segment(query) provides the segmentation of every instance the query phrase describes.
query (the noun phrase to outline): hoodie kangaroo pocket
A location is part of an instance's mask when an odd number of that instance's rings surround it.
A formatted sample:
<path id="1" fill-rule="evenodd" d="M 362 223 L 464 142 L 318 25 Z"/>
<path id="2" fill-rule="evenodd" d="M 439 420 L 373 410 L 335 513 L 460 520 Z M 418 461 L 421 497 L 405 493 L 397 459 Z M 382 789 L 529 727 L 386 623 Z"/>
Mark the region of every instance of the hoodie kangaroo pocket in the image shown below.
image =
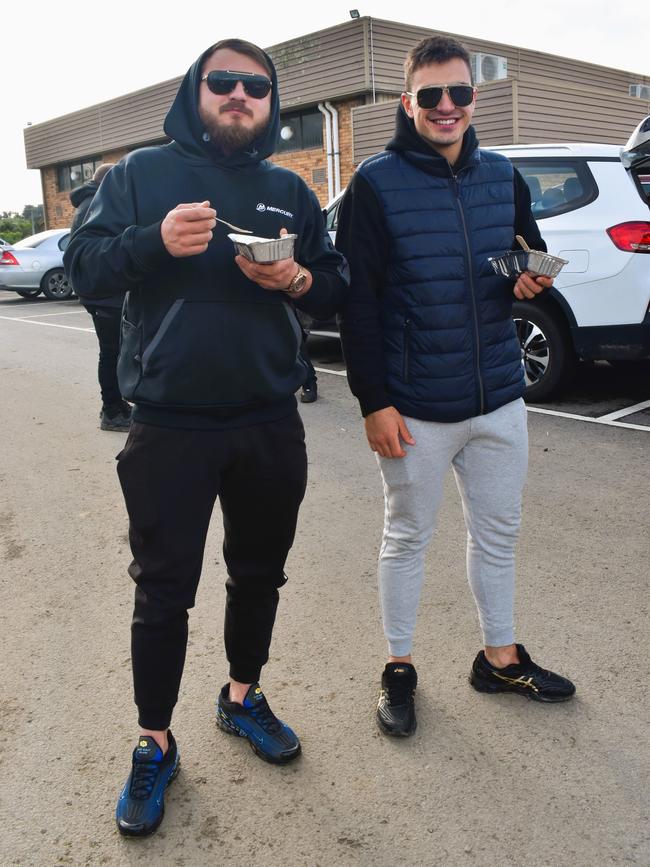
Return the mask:
<path id="1" fill-rule="evenodd" d="M 121 324 L 120 345 L 120 351 L 117 366 L 118 382 L 122 396 L 129 400 L 134 400 L 136 390 L 142 375 L 141 357 L 142 353 L 142 331 L 140 327 L 133 324 L 123 315 Z"/>
<path id="2" fill-rule="evenodd" d="M 181 407 L 234 407 L 283 399 L 294 393 L 304 378 L 304 366 L 299 356 L 300 329 L 292 310 L 285 302 L 254 303 L 224 302 L 196 302 L 179 299 L 169 308 L 152 339 L 142 353 L 142 375 L 137 391 L 138 402 Z"/>

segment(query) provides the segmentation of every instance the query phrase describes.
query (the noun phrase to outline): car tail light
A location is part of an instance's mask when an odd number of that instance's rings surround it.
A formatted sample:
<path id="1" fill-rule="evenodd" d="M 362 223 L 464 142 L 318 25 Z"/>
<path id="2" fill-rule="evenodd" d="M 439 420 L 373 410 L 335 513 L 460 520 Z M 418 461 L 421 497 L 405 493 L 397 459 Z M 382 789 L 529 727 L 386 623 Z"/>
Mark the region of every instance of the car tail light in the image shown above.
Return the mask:
<path id="1" fill-rule="evenodd" d="M 650 222 L 633 221 L 619 224 L 607 229 L 607 232 L 616 247 L 627 252 L 650 253 Z"/>
<path id="2" fill-rule="evenodd" d="M 4 251 L 0 259 L 0 265 L 19 265 L 18 261 L 13 254 L 9 251 Z"/>

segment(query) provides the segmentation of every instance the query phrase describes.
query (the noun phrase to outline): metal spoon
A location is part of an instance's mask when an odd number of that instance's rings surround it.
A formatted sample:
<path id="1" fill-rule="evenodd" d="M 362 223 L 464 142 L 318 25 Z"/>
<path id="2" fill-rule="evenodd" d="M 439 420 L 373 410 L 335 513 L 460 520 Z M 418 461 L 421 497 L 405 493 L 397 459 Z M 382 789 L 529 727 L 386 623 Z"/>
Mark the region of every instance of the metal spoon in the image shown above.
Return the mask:
<path id="1" fill-rule="evenodd" d="M 531 249 L 525 240 L 521 235 L 515 235 L 515 238 L 520 245 L 523 249 L 525 251 L 529 253 Z"/>
<path id="2" fill-rule="evenodd" d="M 221 223 L 227 226 L 236 232 L 246 234 L 255 234 L 250 230 L 244 229 L 236 226 L 220 218 L 215 217 L 216 221 Z"/>

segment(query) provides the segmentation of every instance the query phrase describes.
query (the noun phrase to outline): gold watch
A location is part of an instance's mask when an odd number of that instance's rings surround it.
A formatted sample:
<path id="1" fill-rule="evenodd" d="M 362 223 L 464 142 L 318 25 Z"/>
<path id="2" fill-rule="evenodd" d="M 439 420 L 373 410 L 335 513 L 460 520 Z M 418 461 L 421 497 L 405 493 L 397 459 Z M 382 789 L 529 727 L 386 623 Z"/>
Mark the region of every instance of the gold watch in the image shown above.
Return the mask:
<path id="1" fill-rule="evenodd" d="M 288 286 L 284 291 L 291 295 L 299 294 L 306 286 L 308 279 L 308 273 L 302 266 L 298 265 L 298 270 Z"/>

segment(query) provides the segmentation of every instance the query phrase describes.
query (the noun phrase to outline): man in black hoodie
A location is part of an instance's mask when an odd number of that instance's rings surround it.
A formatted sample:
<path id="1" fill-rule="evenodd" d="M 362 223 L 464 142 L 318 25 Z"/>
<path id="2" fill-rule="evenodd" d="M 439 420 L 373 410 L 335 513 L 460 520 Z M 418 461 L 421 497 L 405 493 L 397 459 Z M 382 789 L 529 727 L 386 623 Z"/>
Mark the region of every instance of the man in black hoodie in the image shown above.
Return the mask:
<path id="1" fill-rule="evenodd" d="M 306 484 L 304 433 L 294 394 L 305 380 L 306 368 L 300 353 L 301 331 L 292 304 L 319 318 L 338 310 L 347 284 L 346 265 L 329 240 L 318 201 L 297 175 L 265 161 L 275 148 L 279 126 L 279 99 L 276 74 L 270 58 L 256 46 L 239 40 L 225 40 L 209 48 L 188 71 L 164 123 L 170 145 L 135 151 L 113 169 L 97 194 L 89 221 L 73 237 L 65 258 L 85 297 L 101 297 L 128 287 L 118 371 L 123 395 L 135 404 L 130 434 L 117 464 L 130 520 L 131 576 L 137 585 L 132 630 L 132 662 L 141 736 L 133 754 L 132 771 L 119 798 L 116 817 L 121 834 L 140 835 L 153 831 L 163 818 L 163 792 L 178 770 L 178 753 L 169 725 L 179 689 L 187 640 L 187 609 L 193 606 L 212 508 L 218 496 L 224 519 L 224 558 L 228 571 L 224 643 L 230 666 L 230 681 L 220 690 L 216 720 L 225 731 L 247 738 L 255 752 L 269 762 L 284 763 L 298 756 L 301 744 L 292 730 L 274 716 L 257 682 L 268 653 L 284 568 Z M 256 264 L 236 254 L 219 217 L 262 237 L 276 238 L 285 230 L 297 234 L 293 257 L 269 264 Z"/>
<path id="2" fill-rule="evenodd" d="M 98 377 L 102 401 L 100 413 L 100 429 L 110 431 L 127 431 L 130 425 L 131 409 L 128 403 L 122 399 L 117 378 L 117 363 L 119 352 L 121 313 L 125 292 L 116 295 L 87 302 L 78 293 L 80 301 L 92 317 L 99 345 Z M 112 168 L 113 164 L 104 162 L 96 169 L 91 181 L 71 191 L 70 196 L 71 202 L 76 209 L 71 226 L 71 232 L 76 231 L 83 223 L 88 213 L 90 206 L 102 180 Z"/>
<path id="3" fill-rule="evenodd" d="M 395 135 L 385 150 L 360 165 L 341 204 L 336 245 L 350 261 L 351 285 L 342 316 L 341 334 L 351 389 L 359 400 L 369 445 L 377 455 L 385 492 L 384 534 L 379 559 L 379 583 L 388 654 L 376 716 L 381 730 L 390 736 L 411 736 L 416 728 L 414 696 L 418 679 L 411 655 L 418 604 L 423 583 L 426 550 L 433 533 L 448 471 L 453 466 L 467 526 L 467 572 L 478 610 L 484 646 L 474 660 L 469 681 L 478 690 L 492 693 L 511 691 L 539 701 L 565 701 L 575 692 L 572 682 L 535 664 L 522 644 L 515 644 L 513 610 L 514 560 L 527 462 L 527 437 L 521 353 L 512 316 L 513 298 L 532 299 L 551 286 L 550 278 L 523 273 L 515 283 L 495 274 L 488 260 L 516 246 L 515 234 L 523 235 L 535 249 L 546 249 L 532 214 L 527 184 L 503 155 L 480 149 L 471 121 L 476 97 L 468 51 L 448 36 L 424 39 L 410 51 L 405 64 L 406 85 L 397 114 Z"/>

